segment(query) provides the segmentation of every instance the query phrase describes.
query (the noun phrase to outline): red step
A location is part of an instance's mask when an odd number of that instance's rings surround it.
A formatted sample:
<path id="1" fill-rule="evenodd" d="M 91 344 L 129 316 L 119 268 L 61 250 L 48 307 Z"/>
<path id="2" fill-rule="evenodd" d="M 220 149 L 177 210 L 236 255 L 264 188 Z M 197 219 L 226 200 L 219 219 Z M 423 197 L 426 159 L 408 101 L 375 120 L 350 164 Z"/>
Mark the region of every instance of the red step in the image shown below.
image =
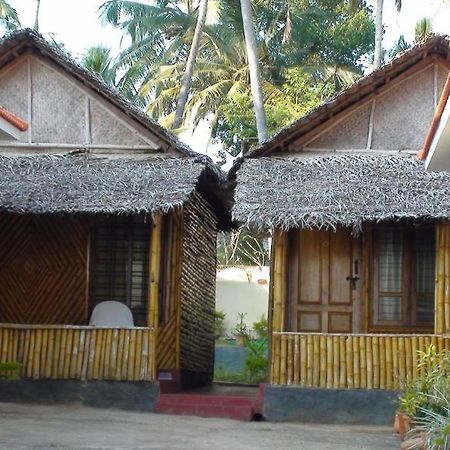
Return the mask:
<path id="1" fill-rule="evenodd" d="M 229 418 L 238 420 L 249 421 L 253 419 L 256 414 L 262 414 L 261 402 L 258 396 L 254 395 L 225 395 L 193 393 L 166 393 L 160 395 L 159 399 L 156 405 L 155 412 L 160 413 L 169 414 L 190 415 L 204 417 L 210 417 Z"/>

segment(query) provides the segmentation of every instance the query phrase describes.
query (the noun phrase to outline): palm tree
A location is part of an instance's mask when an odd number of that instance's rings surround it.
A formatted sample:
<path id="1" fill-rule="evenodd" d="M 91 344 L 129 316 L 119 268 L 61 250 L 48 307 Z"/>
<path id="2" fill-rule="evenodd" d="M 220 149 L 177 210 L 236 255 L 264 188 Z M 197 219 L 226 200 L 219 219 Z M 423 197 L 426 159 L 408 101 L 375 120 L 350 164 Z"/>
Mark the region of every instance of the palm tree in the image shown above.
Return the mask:
<path id="1" fill-rule="evenodd" d="M 374 70 L 378 69 L 381 65 L 382 59 L 382 54 L 383 16 L 384 0 L 376 0 L 375 13 L 375 38 L 374 61 L 373 66 Z M 364 0 L 349 0 L 350 9 L 360 8 L 366 5 Z M 394 0 L 397 11 L 400 12 L 402 7 L 402 0 Z"/>
<path id="2" fill-rule="evenodd" d="M 250 0 L 240 0 L 245 40 L 246 50 L 249 67 L 251 91 L 253 100 L 253 107 L 256 121 L 258 140 L 260 143 L 266 140 L 268 136 L 265 112 L 264 107 L 264 101 L 259 64 L 258 49 L 254 29 L 252 7 Z"/>
<path id="3" fill-rule="evenodd" d="M 432 21 L 429 17 L 424 17 L 416 22 L 415 27 L 415 42 L 420 42 L 418 41 L 424 40 L 431 36 L 433 33 L 433 28 Z"/>
<path id="4" fill-rule="evenodd" d="M 173 127 L 176 106 L 180 96 L 181 80 L 185 72 L 198 17 L 198 6 L 194 5 L 180 7 L 177 3 L 166 2 L 163 6 L 162 0 L 151 5 L 128 1 L 110 0 L 102 7 L 103 18 L 120 29 L 131 38 L 132 43 L 120 56 L 115 66 L 123 75 L 117 82 L 117 87 L 139 103 L 147 112 L 167 128 Z M 367 52 L 370 45 L 370 38 L 352 47 L 343 59 L 335 58 L 342 50 L 342 43 L 338 44 L 335 50 L 323 49 L 329 40 L 319 24 L 330 23 L 330 14 L 342 20 L 340 12 L 325 13 L 317 8 L 298 6 L 295 1 L 273 0 L 254 3 L 255 22 L 251 26 L 256 28 L 255 36 L 258 49 L 260 75 L 266 104 L 281 105 L 292 102 L 282 90 L 289 69 L 300 67 L 309 74 L 311 80 L 334 80 L 336 90 L 357 76 L 356 61 L 362 53 Z M 235 0 L 218 0 L 218 16 L 216 21 L 207 21 L 204 25 L 182 121 L 182 127 L 195 127 L 205 116 L 212 121 L 212 133 L 222 133 L 224 121 L 231 104 L 249 100 L 245 113 L 250 115 L 249 121 L 253 123 L 249 61 L 247 54 L 242 11 Z M 252 131 L 245 125 L 251 143 L 256 142 L 256 125 Z M 275 131 L 274 123 L 269 123 L 270 130 Z"/>
<path id="5" fill-rule="evenodd" d="M 20 28 L 20 21 L 16 10 L 10 5 L 8 1 L 4 0 L 0 0 L 0 23 L 4 28 L 6 32 L 10 32 L 16 30 Z"/>
<path id="6" fill-rule="evenodd" d="M 106 83 L 113 86 L 115 85 L 116 75 L 116 70 L 113 64 L 113 60 L 110 54 L 110 48 L 99 45 L 90 47 L 83 56 L 81 63 L 83 66 L 96 74 Z"/>
<path id="7" fill-rule="evenodd" d="M 39 18 L 40 4 L 40 0 L 36 0 L 36 10 L 35 15 L 34 30 L 39 31 Z"/>
<path id="8" fill-rule="evenodd" d="M 200 0 L 198 16 L 193 39 L 190 49 L 188 58 L 186 63 L 186 67 L 181 82 L 181 87 L 176 108 L 175 117 L 172 128 L 176 129 L 180 127 L 182 123 L 185 109 L 192 83 L 193 72 L 199 49 L 207 12 L 208 0 Z"/>

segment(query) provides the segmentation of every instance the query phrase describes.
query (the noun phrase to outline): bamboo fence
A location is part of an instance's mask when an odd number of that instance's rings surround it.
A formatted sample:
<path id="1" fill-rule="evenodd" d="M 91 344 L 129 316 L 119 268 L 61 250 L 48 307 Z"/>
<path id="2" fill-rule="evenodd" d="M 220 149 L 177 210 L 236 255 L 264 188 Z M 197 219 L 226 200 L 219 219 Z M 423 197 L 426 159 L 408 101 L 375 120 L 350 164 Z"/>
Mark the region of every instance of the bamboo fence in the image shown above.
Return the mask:
<path id="1" fill-rule="evenodd" d="M 418 374 L 424 371 L 425 367 L 418 367 L 419 351 L 424 351 L 432 344 L 439 350 L 450 349 L 450 335 L 399 335 L 377 334 L 330 334 L 275 332 L 273 334 L 270 383 L 276 385 L 287 385 L 304 387 L 353 389 L 378 389 L 395 390 L 400 388 L 404 382 L 416 380 Z"/>
<path id="2" fill-rule="evenodd" d="M 11 324 L 0 324 L 0 362 L 16 362 L 21 364 L 21 376 L 25 378 L 40 379 L 114 380 L 119 381 L 150 381 L 155 379 L 155 341 L 154 334 L 151 328 L 106 328 L 83 326 L 23 325 Z"/>

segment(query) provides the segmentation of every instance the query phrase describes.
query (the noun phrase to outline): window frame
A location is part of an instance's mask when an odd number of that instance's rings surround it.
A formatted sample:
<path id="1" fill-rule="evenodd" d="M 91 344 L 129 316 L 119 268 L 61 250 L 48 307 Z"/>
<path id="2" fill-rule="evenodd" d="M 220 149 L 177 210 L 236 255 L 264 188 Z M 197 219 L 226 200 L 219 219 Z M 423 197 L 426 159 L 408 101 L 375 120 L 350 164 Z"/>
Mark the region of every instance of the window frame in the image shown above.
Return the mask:
<path id="1" fill-rule="evenodd" d="M 108 300 L 96 299 L 94 291 L 96 287 L 95 282 L 97 262 L 96 245 L 98 227 L 105 224 L 125 226 L 127 239 L 126 251 L 125 288 L 124 302 L 113 298 L 109 300 L 119 301 L 127 306 L 131 310 L 135 326 L 147 326 L 148 306 L 148 299 L 150 284 L 150 262 L 149 251 L 151 243 L 151 231 L 152 223 L 143 216 L 107 216 L 95 221 L 91 226 L 89 246 L 89 271 L 88 294 L 88 317 L 90 317 L 95 306 L 99 303 Z M 144 269 L 141 273 L 144 277 L 141 301 L 139 307 L 133 305 L 133 297 L 132 293 L 133 285 L 133 257 L 135 238 L 135 233 L 134 228 L 143 225 L 146 230 L 147 236 L 144 242 L 146 249 L 144 262 Z M 111 268 L 112 259 L 109 263 Z"/>
<path id="2" fill-rule="evenodd" d="M 368 309 L 369 314 L 368 323 L 369 332 L 434 332 L 434 313 L 432 320 L 428 323 L 417 322 L 418 295 L 417 288 L 417 233 L 425 229 L 434 234 L 433 238 L 434 244 L 433 250 L 434 256 L 434 264 L 436 264 L 436 229 L 435 224 L 427 222 L 418 224 L 410 223 L 386 222 L 373 225 L 369 230 L 370 236 L 370 255 L 369 264 L 370 284 L 369 288 Z M 377 232 L 389 229 L 400 230 L 402 243 L 402 265 L 401 300 L 402 320 L 396 321 L 380 320 L 376 312 L 380 307 L 380 298 L 382 294 L 389 296 L 389 292 L 379 291 L 379 256 L 377 250 Z M 398 293 L 392 293 L 392 296 L 398 296 Z M 433 309 L 434 307 L 434 294 L 433 296 Z"/>

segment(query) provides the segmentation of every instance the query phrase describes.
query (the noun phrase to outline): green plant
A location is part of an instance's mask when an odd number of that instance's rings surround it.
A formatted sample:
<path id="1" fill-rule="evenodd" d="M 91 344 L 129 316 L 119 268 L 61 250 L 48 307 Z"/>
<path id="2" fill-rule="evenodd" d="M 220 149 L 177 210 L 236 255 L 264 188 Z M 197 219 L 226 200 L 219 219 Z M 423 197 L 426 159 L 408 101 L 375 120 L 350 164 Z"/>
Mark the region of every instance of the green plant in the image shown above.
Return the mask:
<path id="1" fill-rule="evenodd" d="M 254 322 L 253 325 L 253 329 L 258 339 L 267 339 L 268 335 L 268 321 L 265 315 L 263 314 L 258 321 Z"/>
<path id="2" fill-rule="evenodd" d="M 254 340 L 249 340 L 246 342 L 247 356 L 244 363 L 245 367 L 245 371 L 250 382 L 262 382 L 267 380 L 268 370 L 267 345 L 267 340 L 260 341 Z"/>
<path id="3" fill-rule="evenodd" d="M 20 378 L 20 374 L 21 364 L 16 362 L 2 362 L 4 363 L 0 363 L 0 379 L 12 380 L 16 380 Z"/>
<path id="4" fill-rule="evenodd" d="M 250 335 L 250 331 L 251 331 L 245 322 L 245 318 L 247 314 L 248 313 L 238 313 L 237 319 L 238 321 L 232 331 L 233 335 L 236 336 L 244 336 L 248 337 Z"/>
<path id="5" fill-rule="evenodd" d="M 421 418 L 417 420 L 416 425 L 408 434 L 408 437 L 413 436 L 424 436 L 423 448 L 430 450 L 450 450 L 450 410 L 449 406 L 444 406 L 440 412 L 433 411 L 431 408 L 420 408 Z M 431 398 L 430 400 L 435 400 L 439 402 L 442 400 L 438 395 L 435 399 Z"/>
<path id="6" fill-rule="evenodd" d="M 227 314 L 223 311 L 215 311 L 214 314 L 214 335 L 216 340 L 222 338 L 224 335 L 225 329 L 224 325 L 224 321 Z"/>

